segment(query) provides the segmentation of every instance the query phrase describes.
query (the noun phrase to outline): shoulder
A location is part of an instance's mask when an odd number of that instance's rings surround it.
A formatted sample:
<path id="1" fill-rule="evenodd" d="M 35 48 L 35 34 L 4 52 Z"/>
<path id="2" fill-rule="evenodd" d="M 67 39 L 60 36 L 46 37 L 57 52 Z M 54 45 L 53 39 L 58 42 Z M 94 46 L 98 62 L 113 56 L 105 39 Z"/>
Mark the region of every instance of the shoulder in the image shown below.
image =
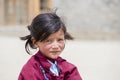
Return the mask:
<path id="1" fill-rule="evenodd" d="M 35 72 L 37 68 L 37 66 L 38 68 L 40 64 L 39 63 L 35 58 L 34 54 L 23 66 L 21 72 L 21 73 L 25 73 L 23 72 L 28 73 L 29 73 L 29 71 Z"/>
<path id="2" fill-rule="evenodd" d="M 70 70 L 74 68 L 76 68 L 76 66 L 72 63 L 60 57 L 59 56 L 59 61 L 61 62 L 57 63 L 63 68 L 67 70 L 67 69 Z"/>
<path id="3" fill-rule="evenodd" d="M 34 54 L 32 57 L 31 55 L 31 58 L 24 64 L 23 69 L 35 68 L 38 64 L 39 66 L 39 63 L 36 58 Z"/>
<path id="4" fill-rule="evenodd" d="M 19 80 L 29 80 L 27 79 L 31 80 L 33 79 L 34 80 L 33 78 L 36 78 L 34 77 L 40 75 L 39 65 L 40 65 L 38 61 L 36 60 L 34 54 L 24 65 L 22 68 L 22 69 L 19 75 Z M 22 79 L 23 78 L 25 79 Z M 32 79 L 30 79 L 30 78 L 31 78 Z"/>
<path id="5" fill-rule="evenodd" d="M 82 79 L 79 73 L 77 68 L 74 64 L 69 62 L 64 59 L 61 58 L 61 63 L 60 61 L 59 66 L 62 72 L 65 76 L 65 80 L 82 80 Z"/>

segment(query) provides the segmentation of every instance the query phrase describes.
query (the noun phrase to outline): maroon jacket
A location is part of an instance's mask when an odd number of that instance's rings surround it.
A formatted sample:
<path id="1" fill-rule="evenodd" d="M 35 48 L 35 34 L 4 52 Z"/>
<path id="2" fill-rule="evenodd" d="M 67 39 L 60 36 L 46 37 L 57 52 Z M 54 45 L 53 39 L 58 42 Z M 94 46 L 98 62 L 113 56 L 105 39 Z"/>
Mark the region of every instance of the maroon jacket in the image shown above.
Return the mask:
<path id="1" fill-rule="evenodd" d="M 51 65 L 48 61 L 46 57 L 44 57 L 39 51 L 38 53 L 32 56 L 29 60 L 23 67 L 21 72 L 20 73 L 18 80 L 46 80 L 45 77 L 49 78 L 49 80 L 82 80 L 78 71 L 76 67 L 72 64 L 68 62 L 60 57 L 57 59 L 56 60 L 58 65 L 60 69 L 60 74 L 59 76 L 55 76 L 54 74 L 49 71 Z M 45 70 L 43 70 L 39 67 L 42 66 L 42 68 Z M 42 73 L 44 72 L 45 74 Z"/>

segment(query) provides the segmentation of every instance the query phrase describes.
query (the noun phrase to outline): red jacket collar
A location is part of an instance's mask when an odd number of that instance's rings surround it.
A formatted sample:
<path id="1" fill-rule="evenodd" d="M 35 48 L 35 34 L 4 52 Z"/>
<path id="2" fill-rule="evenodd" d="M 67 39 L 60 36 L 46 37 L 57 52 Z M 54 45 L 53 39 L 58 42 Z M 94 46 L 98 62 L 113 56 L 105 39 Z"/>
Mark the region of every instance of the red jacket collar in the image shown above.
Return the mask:
<path id="1" fill-rule="evenodd" d="M 48 58 L 43 55 L 39 50 L 35 55 L 34 55 L 36 59 L 36 61 L 37 59 L 40 64 L 45 70 L 45 71 L 49 71 L 49 70 L 51 66 L 52 65 L 48 62 Z M 58 65 L 59 65 L 59 63 L 63 62 L 61 61 L 66 61 L 60 57 L 56 58 L 58 59 L 54 59 L 56 60 Z"/>

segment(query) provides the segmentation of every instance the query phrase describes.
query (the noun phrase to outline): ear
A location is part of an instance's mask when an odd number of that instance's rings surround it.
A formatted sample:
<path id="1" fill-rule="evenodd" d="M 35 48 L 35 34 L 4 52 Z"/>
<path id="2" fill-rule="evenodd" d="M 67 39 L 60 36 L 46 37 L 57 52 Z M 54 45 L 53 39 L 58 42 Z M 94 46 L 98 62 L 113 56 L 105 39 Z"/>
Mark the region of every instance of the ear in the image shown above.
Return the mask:
<path id="1" fill-rule="evenodd" d="M 34 46 L 34 48 L 38 48 L 37 42 L 36 41 L 34 37 L 31 38 L 32 43 Z"/>

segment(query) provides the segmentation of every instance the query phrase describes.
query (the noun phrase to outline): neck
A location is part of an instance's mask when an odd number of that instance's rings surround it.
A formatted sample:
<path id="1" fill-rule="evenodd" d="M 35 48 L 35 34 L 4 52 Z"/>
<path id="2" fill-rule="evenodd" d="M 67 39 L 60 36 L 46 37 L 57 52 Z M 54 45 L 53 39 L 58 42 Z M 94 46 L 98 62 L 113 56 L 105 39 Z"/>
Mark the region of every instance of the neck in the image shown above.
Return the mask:
<path id="1" fill-rule="evenodd" d="M 53 63 L 55 63 L 56 59 L 53 59 L 49 58 L 47 59 Z"/>

